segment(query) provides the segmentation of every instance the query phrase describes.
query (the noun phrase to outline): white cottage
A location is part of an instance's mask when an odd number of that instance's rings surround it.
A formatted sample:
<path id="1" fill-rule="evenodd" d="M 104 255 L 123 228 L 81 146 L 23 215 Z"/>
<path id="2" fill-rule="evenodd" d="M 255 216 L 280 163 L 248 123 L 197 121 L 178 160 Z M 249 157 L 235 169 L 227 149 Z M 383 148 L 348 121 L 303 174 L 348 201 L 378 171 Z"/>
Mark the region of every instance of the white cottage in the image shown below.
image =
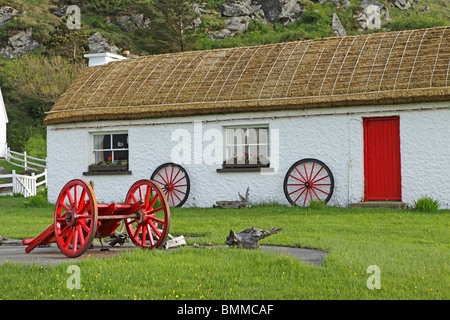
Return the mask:
<path id="1" fill-rule="evenodd" d="M 157 55 L 124 60 L 88 68 L 60 98 L 44 120 L 48 128 L 48 197 L 54 203 L 64 183 L 76 177 L 95 182 L 95 192 L 99 202 L 121 202 L 134 181 L 144 178 L 158 180 L 172 206 L 190 206 L 209 207 L 221 200 L 236 200 L 248 190 L 251 203 L 273 202 L 306 206 L 312 200 L 327 201 L 329 205 L 344 206 L 361 202 L 384 201 L 412 205 L 420 197 L 431 196 L 439 201 L 442 208 L 450 208 L 450 26 L 427 29 L 330 38 L 239 48 Z"/>
<path id="2" fill-rule="evenodd" d="M 1 88 L 0 89 L 0 158 L 2 158 L 6 157 L 7 147 L 7 137 L 6 133 L 8 120 L 6 109 L 3 98 Z"/>

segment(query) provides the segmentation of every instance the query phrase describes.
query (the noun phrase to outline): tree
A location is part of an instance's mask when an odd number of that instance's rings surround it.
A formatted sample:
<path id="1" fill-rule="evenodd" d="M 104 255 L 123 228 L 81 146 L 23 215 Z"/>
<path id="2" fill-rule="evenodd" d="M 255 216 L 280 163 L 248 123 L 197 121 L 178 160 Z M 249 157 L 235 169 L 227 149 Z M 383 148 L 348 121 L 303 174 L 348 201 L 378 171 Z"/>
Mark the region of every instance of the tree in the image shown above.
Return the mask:
<path id="1" fill-rule="evenodd" d="M 3 76 L 7 87 L 17 92 L 20 97 L 39 101 L 44 105 L 54 104 L 59 97 L 68 87 L 74 79 L 86 65 L 84 61 L 71 63 L 59 56 L 51 58 L 28 55 L 25 57 L 9 61 L 5 67 Z M 41 114 L 46 110 L 35 110 L 34 113 Z"/>
<path id="2" fill-rule="evenodd" d="M 84 60 L 84 54 L 87 53 L 85 47 L 88 42 L 89 34 L 86 30 L 83 24 L 80 29 L 69 29 L 66 24 L 67 20 L 66 16 L 62 21 L 49 36 L 49 40 L 45 44 L 53 53 L 68 59 L 72 61 L 79 61 Z"/>
<path id="3" fill-rule="evenodd" d="M 159 1 L 154 1 L 150 8 L 150 12 L 152 24 L 153 35 L 159 51 L 164 52 L 172 52 L 176 51 L 180 52 L 188 50 L 190 45 L 192 42 L 192 35 L 195 31 L 195 27 L 193 26 L 193 22 L 199 15 L 193 11 L 191 5 L 194 0 L 157 0 Z"/>

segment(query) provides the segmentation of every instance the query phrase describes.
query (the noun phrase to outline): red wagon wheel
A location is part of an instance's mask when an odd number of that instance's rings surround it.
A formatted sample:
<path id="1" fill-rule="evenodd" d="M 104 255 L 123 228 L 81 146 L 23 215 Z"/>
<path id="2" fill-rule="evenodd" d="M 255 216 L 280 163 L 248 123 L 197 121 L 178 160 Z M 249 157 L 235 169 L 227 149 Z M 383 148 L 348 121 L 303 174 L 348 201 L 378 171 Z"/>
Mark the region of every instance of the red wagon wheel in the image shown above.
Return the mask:
<path id="1" fill-rule="evenodd" d="M 157 168 L 153 173 L 150 180 L 157 182 L 162 189 L 170 205 L 174 207 L 181 207 L 186 201 L 189 195 L 190 189 L 190 180 L 188 175 L 185 169 L 179 165 L 174 163 L 165 163 Z"/>
<path id="2" fill-rule="evenodd" d="M 159 186 L 154 182 L 150 180 L 139 180 L 132 185 L 127 194 L 125 202 L 131 204 L 142 201 L 145 206 L 139 211 L 140 215 L 138 218 L 131 218 L 125 219 L 125 227 L 130 238 L 135 245 L 151 249 L 161 247 L 166 241 L 170 226 L 170 209 L 167 200 Z"/>
<path id="3" fill-rule="evenodd" d="M 331 170 L 321 161 L 314 159 L 303 159 L 293 164 L 287 172 L 284 181 L 284 192 L 287 199 L 292 205 L 304 206 L 308 206 L 311 201 L 324 201 L 326 204 L 330 199 L 333 193 L 334 185 L 334 179 Z"/>
<path id="4" fill-rule="evenodd" d="M 62 189 L 57 200 L 54 219 L 54 229 L 56 241 L 59 248 L 66 256 L 73 258 L 82 255 L 91 245 L 94 237 L 96 233 L 98 217 L 98 211 L 96 198 L 90 185 L 82 180 L 71 180 Z"/>

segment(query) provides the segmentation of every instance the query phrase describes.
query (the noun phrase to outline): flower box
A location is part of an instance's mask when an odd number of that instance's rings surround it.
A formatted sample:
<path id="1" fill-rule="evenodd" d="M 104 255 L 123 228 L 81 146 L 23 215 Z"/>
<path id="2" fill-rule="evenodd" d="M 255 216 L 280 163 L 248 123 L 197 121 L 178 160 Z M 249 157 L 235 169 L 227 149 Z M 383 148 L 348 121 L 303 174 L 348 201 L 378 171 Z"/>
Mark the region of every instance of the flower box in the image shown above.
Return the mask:
<path id="1" fill-rule="evenodd" d="M 224 162 L 222 166 L 224 167 L 222 168 L 250 168 L 250 167 L 254 168 L 269 167 L 270 165 L 270 163 L 266 162 L 262 162 L 258 161 L 254 162 L 247 161 L 243 162 L 235 161 L 237 162 L 232 162 L 230 163 Z"/>
<path id="2" fill-rule="evenodd" d="M 128 165 L 116 164 L 110 164 L 108 165 L 90 165 L 89 168 L 89 172 L 95 172 L 122 171 L 128 171 Z"/>

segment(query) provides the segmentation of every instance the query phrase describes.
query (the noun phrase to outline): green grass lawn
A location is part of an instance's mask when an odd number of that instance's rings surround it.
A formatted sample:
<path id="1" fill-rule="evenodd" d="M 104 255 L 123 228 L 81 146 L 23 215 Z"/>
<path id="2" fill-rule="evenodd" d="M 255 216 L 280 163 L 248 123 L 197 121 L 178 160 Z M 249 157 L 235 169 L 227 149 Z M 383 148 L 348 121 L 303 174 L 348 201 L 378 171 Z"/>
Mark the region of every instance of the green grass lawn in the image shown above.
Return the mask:
<path id="1" fill-rule="evenodd" d="M 260 244 L 319 248 L 328 252 L 321 267 L 304 264 L 289 256 L 250 250 L 211 247 L 207 249 L 184 247 L 175 251 L 151 251 L 135 250 L 113 258 L 103 259 L 74 259 L 72 263 L 80 267 L 81 289 L 70 290 L 67 285 L 69 263 L 53 267 L 25 266 L 9 262 L 0 266 L 0 299 L 163 299 L 262 299 L 266 300 L 295 299 L 450 299 L 449 257 L 450 247 L 450 211 L 426 212 L 371 209 L 347 209 L 328 207 L 317 210 L 270 205 L 246 209 L 232 210 L 193 208 L 172 208 L 171 235 L 186 235 L 188 244 L 223 245 L 230 230 L 240 231 L 251 226 L 266 229 L 282 227 L 283 231 L 260 241 Z M 52 206 L 40 208 L 25 207 L 26 198 L 0 197 L 0 234 L 10 238 L 27 238 L 36 236 L 52 222 Z M 380 269 L 381 289 L 367 289 L 367 267 L 377 265 Z"/>

